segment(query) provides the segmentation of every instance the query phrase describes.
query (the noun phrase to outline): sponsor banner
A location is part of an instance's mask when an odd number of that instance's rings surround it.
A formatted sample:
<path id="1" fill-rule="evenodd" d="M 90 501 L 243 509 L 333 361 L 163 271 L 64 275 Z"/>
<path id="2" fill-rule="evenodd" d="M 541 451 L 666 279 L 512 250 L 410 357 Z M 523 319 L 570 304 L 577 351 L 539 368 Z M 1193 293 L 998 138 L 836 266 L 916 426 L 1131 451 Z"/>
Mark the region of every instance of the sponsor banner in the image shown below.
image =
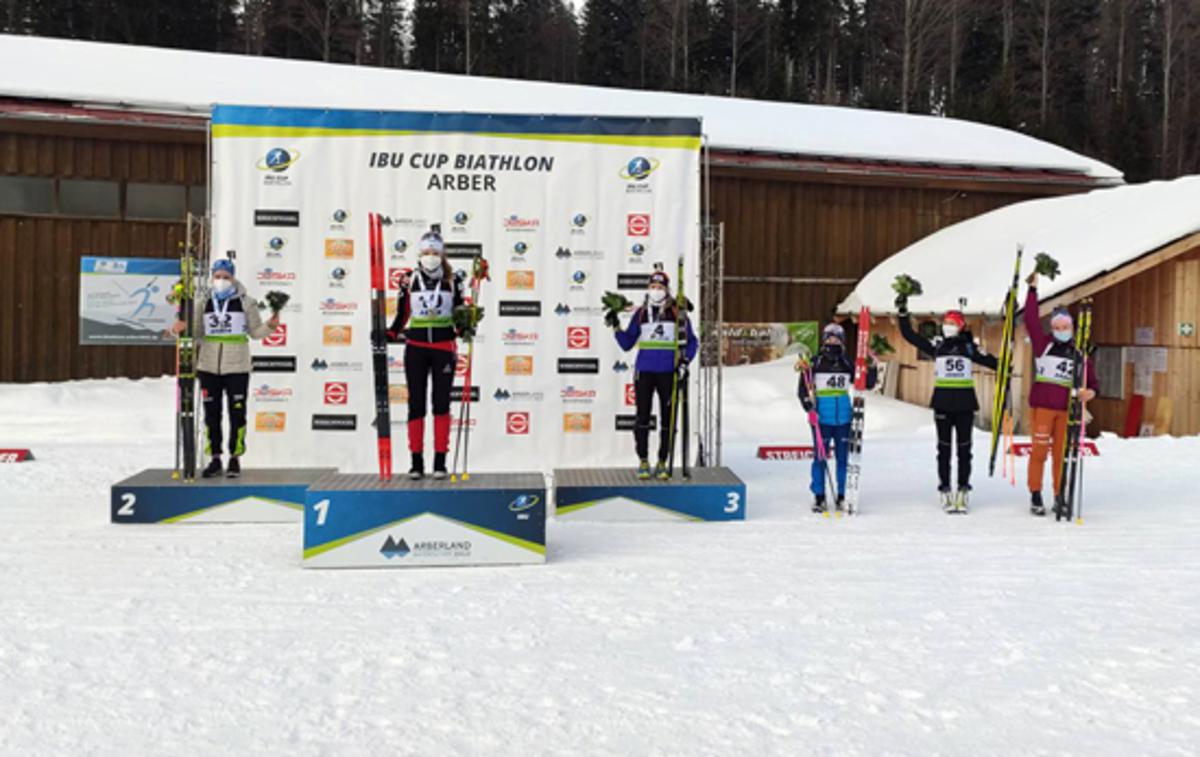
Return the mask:
<path id="1" fill-rule="evenodd" d="M 170 330 L 177 314 L 177 307 L 168 300 L 179 280 L 179 260 L 134 258 L 82 257 L 80 265 L 79 336 L 81 345 L 157 345 L 174 344 L 175 339 Z"/>
<path id="2" fill-rule="evenodd" d="M 778 323 L 726 323 L 722 329 L 724 365 L 741 365 L 773 361 L 786 355 L 814 354 L 819 346 L 820 323 L 813 321 Z"/>
<path id="3" fill-rule="evenodd" d="M 636 424 L 636 414 L 620 414 L 615 417 L 615 429 L 618 431 L 634 431 Z M 649 421 L 649 425 L 652 430 L 657 430 L 658 426 L 657 421 L 657 415 L 651 414 Z"/>
<path id="4" fill-rule="evenodd" d="M 812 445 L 762 445 L 757 449 L 757 458 L 764 460 L 811 460 L 814 454 Z"/>
<path id="5" fill-rule="evenodd" d="M 292 295 L 280 328 L 265 340 L 251 342 L 256 385 L 284 383 L 271 374 L 284 374 L 292 395 L 251 397 L 249 436 L 259 466 L 333 465 L 346 472 L 376 471 L 368 218 L 381 214 L 389 326 L 403 279 L 417 263 L 418 239 L 437 224 L 453 271 L 469 279 L 475 257 L 487 257 L 492 277 L 479 288 L 484 317 L 472 350 L 472 467 L 481 471 L 628 464 L 632 447 L 627 428 L 618 430 L 608 419 L 633 410 L 625 395 L 637 354 L 622 351 L 602 321 L 601 297 L 616 284 L 637 301 L 656 262 L 674 274 L 679 253 L 685 254 L 685 293 L 699 297 L 700 124 L 696 119 L 610 118 L 457 113 L 453 114 L 218 106 L 213 110 L 213 250 L 237 249 L 240 279 L 258 301 L 273 288 Z M 387 354 L 392 424 L 404 429 L 408 394 L 404 363 L 408 346 L 394 342 Z M 454 385 L 465 385 L 467 344 L 459 343 Z"/>

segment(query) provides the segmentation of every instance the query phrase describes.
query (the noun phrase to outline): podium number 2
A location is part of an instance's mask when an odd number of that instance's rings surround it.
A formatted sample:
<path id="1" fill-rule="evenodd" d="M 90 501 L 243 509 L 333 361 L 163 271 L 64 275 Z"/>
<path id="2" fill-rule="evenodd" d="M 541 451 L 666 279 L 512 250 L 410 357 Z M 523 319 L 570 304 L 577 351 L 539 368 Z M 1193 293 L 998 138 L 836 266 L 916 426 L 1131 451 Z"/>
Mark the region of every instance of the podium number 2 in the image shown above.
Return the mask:
<path id="1" fill-rule="evenodd" d="M 122 505 L 117 512 L 118 516 L 129 517 L 134 515 L 134 506 L 136 502 L 136 495 L 131 492 L 126 492 L 121 495 Z"/>
<path id="2" fill-rule="evenodd" d="M 330 499 L 326 499 L 314 504 L 314 508 L 317 513 L 316 525 L 321 526 L 325 525 L 330 503 Z"/>
<path id="3" fill-rule="evenodd" d="M 730 513 L 737 512 L 740 506 L 740 493 L 732 491 L 727 493 L 727 503 L 724 509 L 725 512 Z"/>

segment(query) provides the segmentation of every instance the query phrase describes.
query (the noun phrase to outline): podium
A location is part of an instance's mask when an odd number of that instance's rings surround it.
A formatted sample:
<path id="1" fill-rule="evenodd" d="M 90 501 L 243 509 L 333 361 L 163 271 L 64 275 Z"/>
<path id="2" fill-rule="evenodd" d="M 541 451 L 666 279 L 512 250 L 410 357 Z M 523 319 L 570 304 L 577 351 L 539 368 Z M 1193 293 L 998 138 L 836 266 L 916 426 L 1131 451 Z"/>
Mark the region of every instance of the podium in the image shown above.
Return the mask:
<path id="1" fill-rule="evenodd" d="M 117 524 L 174 523 L 246 523 L 299 522 L 302 518 L 307 489 L 313 482 L 333 472 L 332 468 L 322 469 L 246 469 L 239 478 L 217 477 L 186 482 L 172 479 L 172 471 L 167 469 L 148 469 L 113 485 L 111 491 L 111 522 Z"/>
<path id="2" fill-rule="evenodd" d="M 455 483 L 425 479 L 416 482 L 400 477 L 384 483 L 374 474 L 329 474 L 314 482 L 307 492 L 304 514 L 304 568 L 407 568 L 423 566 L 537 564 L 545 562 L 546 485 L 541 473 L 473 474 L 468 481 Z"/>
<path id="3" fill-rule="evenodd" d="M 729 469 L 722 467 L 692 468 L 690 478 L 684 479 L 678 470 L 669 481 L 639 480 L 633 468 L 599 468 L 557 469 L 554 473 L 555 497 L 555 517 L 560 520 L 623 521 L 655 520 L 706 521 L 745 520 L 746 484 Z"/>

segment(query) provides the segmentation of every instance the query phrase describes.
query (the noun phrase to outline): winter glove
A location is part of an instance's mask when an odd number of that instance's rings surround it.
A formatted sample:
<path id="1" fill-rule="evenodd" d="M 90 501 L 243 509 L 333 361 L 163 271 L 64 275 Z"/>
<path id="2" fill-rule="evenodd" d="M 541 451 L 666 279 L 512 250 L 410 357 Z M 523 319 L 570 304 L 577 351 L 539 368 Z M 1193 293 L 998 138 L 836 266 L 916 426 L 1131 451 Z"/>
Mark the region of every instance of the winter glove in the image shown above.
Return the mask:
<path id="1" fill-rule="evenodd" d="M 686 381 L 689 375 L 689 365 L 685 362 L 681 362 L 677 370 L 678 377 L 681 382 Z"/>

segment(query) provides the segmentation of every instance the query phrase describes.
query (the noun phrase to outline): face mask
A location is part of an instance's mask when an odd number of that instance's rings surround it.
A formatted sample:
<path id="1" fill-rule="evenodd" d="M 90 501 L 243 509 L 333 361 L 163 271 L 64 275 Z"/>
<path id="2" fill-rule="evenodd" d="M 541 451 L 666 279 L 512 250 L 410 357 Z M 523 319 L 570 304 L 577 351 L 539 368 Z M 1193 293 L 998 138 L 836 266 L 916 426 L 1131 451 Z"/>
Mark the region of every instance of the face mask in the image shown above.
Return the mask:
<path id="1" fill-rule="evenodd" d="M 647 296 L 650 302 L 656 305 L 661 304 L 666 299 L 667 293 L 664 289 L 656 288 L 648 290 Z"/>
<path id="2" fill-rule="evenodd" d="M 234 287 L 232 280 L 225 278 L 215 278 L 212 283 L 212 290 L 218 295 L 227 295 L 233 291 Z"/>
<path id="3" fill-rule="evenodd" d="M 1069 342 L 1071 339 L 1073 334 L 1072 330 L 1054 330 L 1053 335 L 1056 340 L 1060 342 Z"/>
<path id="4" fill-rule="evenodd" d="M 844 349 L 842 344 L 835 342 L 826 342 L 824 346 L 825 351 L 833 355 L 840 355 Z"/>
<path id="5" fill-rule="evenodd" d="M 440 272 L 442 267 L 441 264 L 441 256 L 436 254 L 425 254 L 420 256 L 419 261 L 422 268 L 428 273 Z"/>
<path id="6" fill-rule="evenodd" d="M 955 338 L 960 332 L 959 326 L 952 324 L 942 324 L 942 331 L 945 338 Z"/>

